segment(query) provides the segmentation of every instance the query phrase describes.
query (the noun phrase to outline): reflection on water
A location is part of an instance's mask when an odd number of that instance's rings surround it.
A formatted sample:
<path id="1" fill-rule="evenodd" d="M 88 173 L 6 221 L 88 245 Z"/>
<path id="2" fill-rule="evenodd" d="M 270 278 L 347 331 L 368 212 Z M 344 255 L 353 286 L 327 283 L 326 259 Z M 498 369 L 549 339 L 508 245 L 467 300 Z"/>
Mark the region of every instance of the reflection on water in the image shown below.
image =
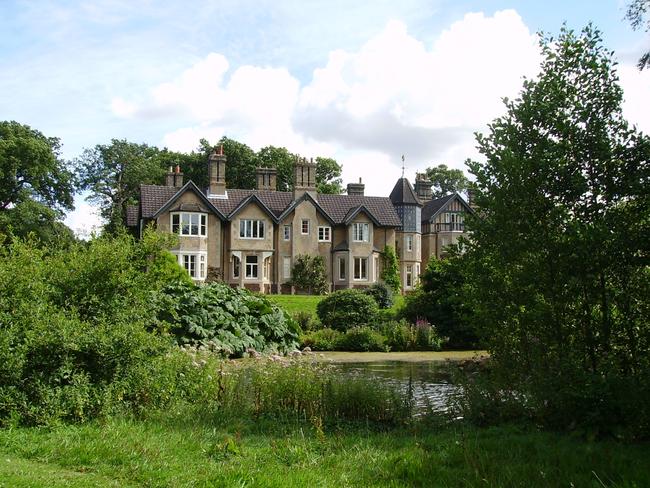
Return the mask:
<path id="1" fill-rule="evenodd" d="M 335 370 L 345 374 L 364 377 L 376 380 L 395 387 L 407 394 L 411 390 L 413 397 L 416 414 L 428 411 L 443 411 L 447 409 L 447 402 L 451 395 L 459 392 L 460 387 L 452 384 L 454 364 L 429 361 L 420 362 L 381 361 L 380 362 L 348 363 L 335 363 L 331 365 Z"/>

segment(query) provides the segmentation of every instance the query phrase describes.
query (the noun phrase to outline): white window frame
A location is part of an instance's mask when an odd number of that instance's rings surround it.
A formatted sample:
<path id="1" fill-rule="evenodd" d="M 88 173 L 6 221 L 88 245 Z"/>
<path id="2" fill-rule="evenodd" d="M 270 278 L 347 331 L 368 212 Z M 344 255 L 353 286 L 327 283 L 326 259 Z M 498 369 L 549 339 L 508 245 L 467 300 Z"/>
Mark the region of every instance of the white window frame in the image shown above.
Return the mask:
<path id="1" fill-rule="evenodd" d="M 411 252 L 413 251 L 413 236 L 407 235 L 406 238 L 406 251 Z"/>
<path id="2" fill-rule="evenodd" d="M 239 224 L 239 239 L 246 239 L 263 240 L 265 236 L 266 225 L 264 220 L 252 219 L 240 219 Z"/>
<path id="3" fill-rule="evenodd" d="M 175 253 L 179 265 L 186 270 L 192 279 L 197 280 L 205 280 L 207 273 L 207 252 L 184 252 L 180 251 Z M 193 265 L 194 273 L 191 272 L 191 265 L 192 257 L 194 261 Z M 189 266 L 186 266 L 186 259 Z"/>
<path id="4" fill-rule="evenodd" d="M 353 233 L 352 242 L 369 242 L 370 227 L 369 223 L 362 222 L 360 223 L 353 223 L 353 230 L 352 228 Z"/>
<path id="5" fill-rule="evenodd" d="M 309 235 L 310 231 L 310 220 L 308 219 L 302 219 L 301 222 L 301 235 Z M 306 233 L 305 231 L 305 223 L 307 228 Z"/>
<path id="6" fill-rule="evenodd" d="M 338 259 L 338 281 L 342 281 L 346 280 L 347 272 L 346 258 L 340 257 Z M 343 273 L 340 272 L 343 271 Z"/>
<path id="7" fill-rule="evenodd" d="M 233 278 L 240 278 L 241 274 L 241 260 L 238 256 L 233 256 L 233 260 L 232 273 Z"/>
<path id="8" fill-rule="evenodd" d="M 259 257 L 256 255 L 247 255 L 245 258 L 245 279 L 259 279 Z M 254 258 L 256 262 L 249 262 L 249 258 Z M 254 269 L 254 274 L 253 272 Z"/>
<path id="9" fill-rule="evenodd" d="M 284 256 L 283 259 L 283 275 L 284 279 L 290 279 L 291 277 L 291 257 L 289 256 Z"/>
<path id="10" fill-rule="evenodd" d="M 321 242 L 331 242 L 331 227 L 329 226 L 318 226 L 318 241 Z"/>
<path id="11" fill-rule="evenodd" d="M 411 265 L 407 264 L 406 266 L 405 264 L 405 288 L 412 288 L 413 286 L 413 265 Z"/>
<path id="12" fill-rule="evenodd" d="M 291 225 L 284 225 L 283 228 L 283 240 L 285 241 L 289 241 L 291 237 Z"/>
<path id="13" fill-rule="evenodd" d="M 208 233 L 207 214 L 198 212 L 170 212 L 170 228 L 172 233 L 185 237 L 207 237 Z M 191 232 L 194 224 L 196 227 L 196 233 Z M 192 223 L 192 219 L 196 219 L 196 224 Z M 174 221 L 176 217 L 178 221 L 175 223 Z"/>
<path id="14" fill-rule="evenodd" d="M 353 278 L 354 281 L 368 281 L 368 257 L 354 257 L 354 261 Z M 361 263 L 365 262 L 365 266 Z M 358 263 L 358 270 L 357 267 L 357 262 Z M 365 270 L 365 274 L 363 273 Z"/>

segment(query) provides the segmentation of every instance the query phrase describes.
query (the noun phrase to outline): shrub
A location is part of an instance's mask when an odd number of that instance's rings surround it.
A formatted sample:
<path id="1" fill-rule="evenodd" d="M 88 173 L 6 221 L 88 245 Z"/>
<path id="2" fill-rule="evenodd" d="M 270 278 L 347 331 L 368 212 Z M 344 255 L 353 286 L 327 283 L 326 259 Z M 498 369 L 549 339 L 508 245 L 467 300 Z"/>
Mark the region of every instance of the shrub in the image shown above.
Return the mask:
<path id="1" fill-rule="evenodd" d="M 376 351 L 387 352 L 386 339 L 382 334 L 367 326 L 361 326 L 349 329 L 341 339 L 338 345 L 338 349 L 346 351 L 352 351 L 365 352 Z"/>
<path id="2" fill-rule="evenodd" d="M 440 350 L 443 340 L 437 333 L 436 328 L 423 319 L 417 321 L 414 328 L 415 330 L 415 342 L 418 350 Z"/>
<path id="3" fill-rule="evenodd" d="M 352 289 L 335 291 L 317 304 L 317 313 L 321 322 L 324 326 L 343 331 L 355 326 L 371 323 L 374 319 L 378 310 L 377 304 L 373 298 L 366 294 L 360 291 Z"/>
<path id="4" fill-rule="evenodd" d="M 202 347 L 218 352 L 226 356 L 240 356 L 250 347 L 259 352 L 286 352 L 296 348 L 299 330 L 297 323 L 283 310 L 262 295 L 256 295 L 244 289 L 235 289 L 224 283 L 214 282 L 197 287 L 181 284 L 171 285 L 165 289 L 159 300 L 160 308 L 158 315 L 159 320 L 170 324 L 172 333 L 180 344 Z"/>
<path id="5" fill-rule="evenodd" d="M 310 332 L 301 336 L 301 347 L 309 347 L 315 351 L 332 351 L 338 349 L 344 334 L 339 331 L 328 328 L 324 328 L 322 329 Z"/>
<path id="6" fill-rule="evenodd" d="M 304 311 L 293 312 L 292 317 L 297 323 L 302 331 L 308 331 L 316 329 L 317 325 L 315 318 L 311 312 Z"/>
<path id="7" fill-rule="evenodd" d="M 413 327 L 404 320 L 398 321 L 393 320 L 385 323 L 381 326 L 380 330 L 386 338 L 386 343 L 390 350 L 399 352 L 406 351 L 410 351 L 415 349 L 416 343 Z"/>
<path id="8" fill-rule="evenodd" d="M 322 256 L 298 255 L 295 260 L 292 270 L 291 279 L 291 284 L 296 287 L 305 290 L 310 294 L 322 294 L 326 292 L 327 288 L 327 282 L 324 261 Z"/>
<path id="9" fill-rule="evenodd" d="M 393 293 L 390 287 L 384 283 L 378 282 L 372 285 L 363 292 L 371 296 L 375 300 L 377 304 L 380 309 L 389 309 L 393 304 Z"/>

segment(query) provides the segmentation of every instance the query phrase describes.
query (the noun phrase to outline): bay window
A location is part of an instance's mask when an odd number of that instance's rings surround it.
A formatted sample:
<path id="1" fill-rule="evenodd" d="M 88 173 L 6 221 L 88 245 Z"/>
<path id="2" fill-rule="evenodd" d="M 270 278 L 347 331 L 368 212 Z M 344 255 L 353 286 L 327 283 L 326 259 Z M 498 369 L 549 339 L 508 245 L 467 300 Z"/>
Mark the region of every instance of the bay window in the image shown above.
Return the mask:
<path id="1" fill-rule="evenodd" d="M 194 236 L 207 237 L 207 215 L 202 213 L 180 212 L 171 213 L 171 225 L 172 233 L 184 236 Z"/>

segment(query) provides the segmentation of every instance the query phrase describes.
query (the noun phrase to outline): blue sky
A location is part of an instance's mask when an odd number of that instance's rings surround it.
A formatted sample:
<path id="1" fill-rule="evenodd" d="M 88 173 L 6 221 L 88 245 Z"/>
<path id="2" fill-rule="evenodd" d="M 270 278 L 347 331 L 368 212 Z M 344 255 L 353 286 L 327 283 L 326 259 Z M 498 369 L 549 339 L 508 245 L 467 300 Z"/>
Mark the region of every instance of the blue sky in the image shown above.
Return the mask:
<path id="1" fill-rule="evenodd" d="M 634 71 L 634 62 L 650 43 L 646 33 L 633 31 L 624 19 L 625 2 L 617 0 L 565 1 L 491 1 L 413 0 L 361 2 L 341 1 L 124 1 L 5 1 L 0 1 L 0 118 L 23 122 L 63 141 L 64 157 L 72 159 L 85 148 L 117 137 L 186 151 L 197 145 L 200 136 L 215 140 L 224 134 L 258 148 L 268 144 L 283 145 L 306 156 L 325 155 L 336 157 L 343 165 L 346 182 L 363 176 L 368 193 L 385 195 L 401 172 L 400 154 L 406 154 L 408 175 L 440 161 L 459 168 L 466 157 L 476 157 L 472 134 L 500 113 L 502 96 L 516 96 L 523 75 L 534 76 L 538 62 L 534 33 L 541 30 L 557 33 L 563 22 L 577 30 L 591 20 L 603 33 L 605 44 L 617 53 L 622 84 L 626 92 L 626 116 L 646 131 L 650 130 L 647 106 L 650 75 Z M 77 229 L 97 223 L 91 208 L 80 199 L 68 223 Z"/>

